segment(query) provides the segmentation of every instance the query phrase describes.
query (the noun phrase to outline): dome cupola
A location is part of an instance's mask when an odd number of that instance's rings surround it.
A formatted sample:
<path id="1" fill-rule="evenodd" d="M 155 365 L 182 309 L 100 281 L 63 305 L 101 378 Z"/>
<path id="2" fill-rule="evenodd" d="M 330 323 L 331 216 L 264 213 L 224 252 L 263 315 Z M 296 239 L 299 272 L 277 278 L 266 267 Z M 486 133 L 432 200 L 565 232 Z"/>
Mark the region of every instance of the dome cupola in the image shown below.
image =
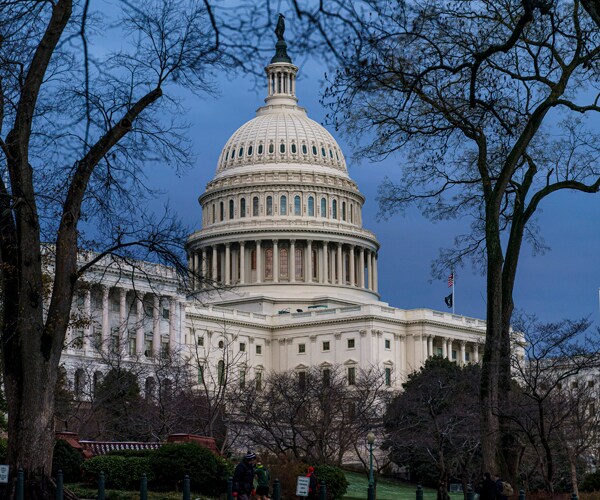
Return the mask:
<path id="1" fill-rule="evenodd" d="M 376 253 L 379 246 L 374 234 L 362 228 L 362 207 L 364 199 L 355 182 L 349 177 L 342 150 L 329 132 L 321 125 L 308 117 L 305 109 L 299 106 L 296 94 L 296 78 L 298 71 L 287 52 L 284 18 L 280 15 L 275 32 L 277 39 L 275 54 L 266 68 L 267 92 L 264 105 L 257 110 L 255 117 L 236 130 L 225 145 L 219 158 L 215 176 L 199 199 L 202 209 L 202 229 L 192 234 L 187 242 L 191 269 L 216 283 L 234 287 L 236 294 L 268 296 L 275 301 L 334 294 L 347 303 L 377 300 Z"/>

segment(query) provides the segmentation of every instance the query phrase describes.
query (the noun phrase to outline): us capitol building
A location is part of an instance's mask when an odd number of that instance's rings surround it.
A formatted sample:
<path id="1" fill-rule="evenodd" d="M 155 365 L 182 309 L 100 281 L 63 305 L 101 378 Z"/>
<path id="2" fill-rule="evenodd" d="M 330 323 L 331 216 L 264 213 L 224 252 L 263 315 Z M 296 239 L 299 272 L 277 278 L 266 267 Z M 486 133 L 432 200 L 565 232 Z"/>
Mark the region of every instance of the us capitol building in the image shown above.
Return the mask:
<path id="1" fill-rule="evenodd" d="M 99 358 L 92 339 L 124 346 L 124 356 L 151 361 L 167 348 L 184 354 L 200 351 L 203 366 L 198 367 L 200 378 L 223 369 L 223 350 L 227 349 L 242 380 L 261 382 L 263 375 L 271 371 L 295 370 L 300 373 L 311 367 L 344 369 L 349 384 L 353 384 L 359 369 L 378 365 L 388 386 L 397 387 L 431 355 L 442 355 L 462 364 L 480 361 L 485 335 L 485 321 L 426 309 L 402 310 L 381 301 L 378 291 L 378 242 L 374 233 L 362 227 L 362 208 L 365 198 L 349 175 L 343 153 L 330 132 L 309 117 L 296 98 L 296 78 L 298 70 L 287 54 L 283 33 L 278 33 L 277 52 L 266 69 L 268 95 L 255 117 L 240 127 L 227 141 L 218 160 L 216 173 L 199 199 L 202 210 L 201 229 L 188 236 L 187 249 L 193 294 L 180 290 L 174 270 L 160 265 L 142 263 L 146 277 L 132 280 L 122 269 L 98 269 L 102 279 L 87 287 L 76 297 L 75 307 L 91 319 L 87 325 L 71 329 L 70 340 L 63 356 L 63 365 L 77 392 L 103 375 L 102 363 L 98 361 L 93 380 L 84 380 L 78 364 Z"/>

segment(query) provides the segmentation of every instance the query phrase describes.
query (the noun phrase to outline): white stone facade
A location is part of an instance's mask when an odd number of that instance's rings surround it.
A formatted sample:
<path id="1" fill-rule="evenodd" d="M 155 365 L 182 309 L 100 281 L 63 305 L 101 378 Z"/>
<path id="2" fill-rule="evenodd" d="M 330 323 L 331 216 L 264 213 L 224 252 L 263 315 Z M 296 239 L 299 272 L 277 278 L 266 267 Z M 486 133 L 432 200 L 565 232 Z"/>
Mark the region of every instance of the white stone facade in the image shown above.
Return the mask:
<path id="1" fill-rule="evenodd" d="M 247 379 L 258 378 L 268 371 L 303 370 L 312 367 L 344 366 L 350 384 L 358 369 L 377 365 L 384 371 L 389 387 L 398 387 L 408 373 L 419 368 L 429 356 L 439 354 L 461 363 L 478 362 L 483 352 L 485 325 L 483 321 L 425 309 L 401 310 L 380 301 L 378 290 L 378 242 L 374 234 L 362 227 L 362 207 L 365 199 L 349 176 L 342 151 L 329 132 L 308 117 L 296 98 L 296 65 L 276 60 L 266 67 L 268 94 L 256 117 L 240 127 L 227 142 L 219 158 L 216 174 L 199 199 L 202 208 L 201 229 L 191 234 L 187 242 L 188 264 L 195 277 L 190 282 L 195 291 L 186 298 L 180 294 L 177 279 L 171 270 L 158 265 L 148 273 L 150 283 L 143 279 L 131 281 L 122 270 L 102 274 L 101 282 L 84 292 L 79 305 L 94 319 L 85 338 L 101 335 L 104 344 L 117 334 L 130 345 L 126 355 L 148 358 L 149 362 L 160 353 L 161 345 L 179 351 L 200 352 L 212 371 L 217 369 L 220 345 L 231 351 Z M 78 358 L 95 355 L 86 341 L 67 348 L 65 356 L 66 365 Z"/>

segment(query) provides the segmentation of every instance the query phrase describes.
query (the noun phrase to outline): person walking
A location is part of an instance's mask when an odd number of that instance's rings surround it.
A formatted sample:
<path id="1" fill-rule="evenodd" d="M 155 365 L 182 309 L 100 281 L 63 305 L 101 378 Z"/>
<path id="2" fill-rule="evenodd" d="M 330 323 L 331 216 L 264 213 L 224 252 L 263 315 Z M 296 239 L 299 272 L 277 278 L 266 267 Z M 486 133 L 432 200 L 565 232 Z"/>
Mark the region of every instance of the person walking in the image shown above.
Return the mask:
<path id="1" fill-rule="evenodd" d="M 495 481 L 491 478 L 491 474 L 487 471 L 484 475 L 484 478 L 478 489 L 479 497 L 480 500 L 496 500 L 496 485 Z"/>
<path id="2" fill-rule="evenodd" d="M 318 492 L 319 484 L 317 476 L 316 476 L 314 467 L 310 466 L 309 465 L 306 477 L 309 477 L 309 494 L 307 498 L 309 500 L 315 500 L 318 498 L 317 494 Z"/>
<path id="3" fill-rule="evenodd" d="M 496 497 L 496 500 L 508 500 L 507 492 L 504 491 L 504 483 L 501 478 L 499 474 L 495 474 Z"/>
<path id="4" fill-rule="evenodd" d="M 250 500 L 250 498 L 253 494 L 255 469 L 256 455 L 249 450 L 240 463 L 236 467 L 233 476 L 233 496 L 240 500 Z"/>
<path id="5" fill-rule="evenodd" d="M 259 499 L 260 500 L 268 500 L 269 496 L 270 480 L 269 472 L 262 463 L 258 462 L 256 465 L 255 473 L 257 480 L 257 484 L 256 493 Z"/>

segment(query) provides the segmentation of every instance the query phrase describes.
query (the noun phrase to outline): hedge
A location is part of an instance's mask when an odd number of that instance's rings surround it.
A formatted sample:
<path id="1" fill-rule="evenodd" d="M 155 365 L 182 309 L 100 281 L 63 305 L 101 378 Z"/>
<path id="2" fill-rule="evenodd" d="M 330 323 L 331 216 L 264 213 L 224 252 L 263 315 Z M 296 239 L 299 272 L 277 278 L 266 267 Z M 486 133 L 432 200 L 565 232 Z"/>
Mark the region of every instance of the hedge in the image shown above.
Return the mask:
<path id="1" fill-rule="evenodd" d="M 226 491 L 226 482 L 232 471 L 232 465 L 224 459 L 215 455 L 207 449 L 195 443 L 172 443 L 163 446 L 149 457 L 149 462 L 154 474 L 154 483 L 156 487 L 170 490 L 178 489 L 185 475 L 189 475 L 192 490 L 199 493 L 215 496 Z"/>
<path id="2" fill-rule="evenodd" d="M 64 480 L 67 482 L 78 482 L 81 478 L 81 467 L 83 460 L 81 453 L 63 440 L 58 440 L 55 444 L 53 451 L 52 470 L 52 475 L 56 478 L 58 470 L 62 471 Z"/>
<path id="3" fill-rule="evenodd" d="M 140 457 L 130 456 L 130 457 L 111 455 L 103 455 L 94 457 L 84 462 L 82 468 L 88 482 L 96 484 L 100 471 L 105 473 L 105 484 L 107 488 L 124 489 L 138 489 L 142 475 L 145 473 L 150 482 L 153 478 L 152 469 L 149 463 L 149 457 Z"/>
<path id="4" fill-rule="evenodd" d="M 328 465 L 317 465 L 315 468 L 315 473 L 319 481 L 326 481 L 328 499 L 335 500 L 342 499 L 348 488 L 348 482 L 342 469 Z"/>

